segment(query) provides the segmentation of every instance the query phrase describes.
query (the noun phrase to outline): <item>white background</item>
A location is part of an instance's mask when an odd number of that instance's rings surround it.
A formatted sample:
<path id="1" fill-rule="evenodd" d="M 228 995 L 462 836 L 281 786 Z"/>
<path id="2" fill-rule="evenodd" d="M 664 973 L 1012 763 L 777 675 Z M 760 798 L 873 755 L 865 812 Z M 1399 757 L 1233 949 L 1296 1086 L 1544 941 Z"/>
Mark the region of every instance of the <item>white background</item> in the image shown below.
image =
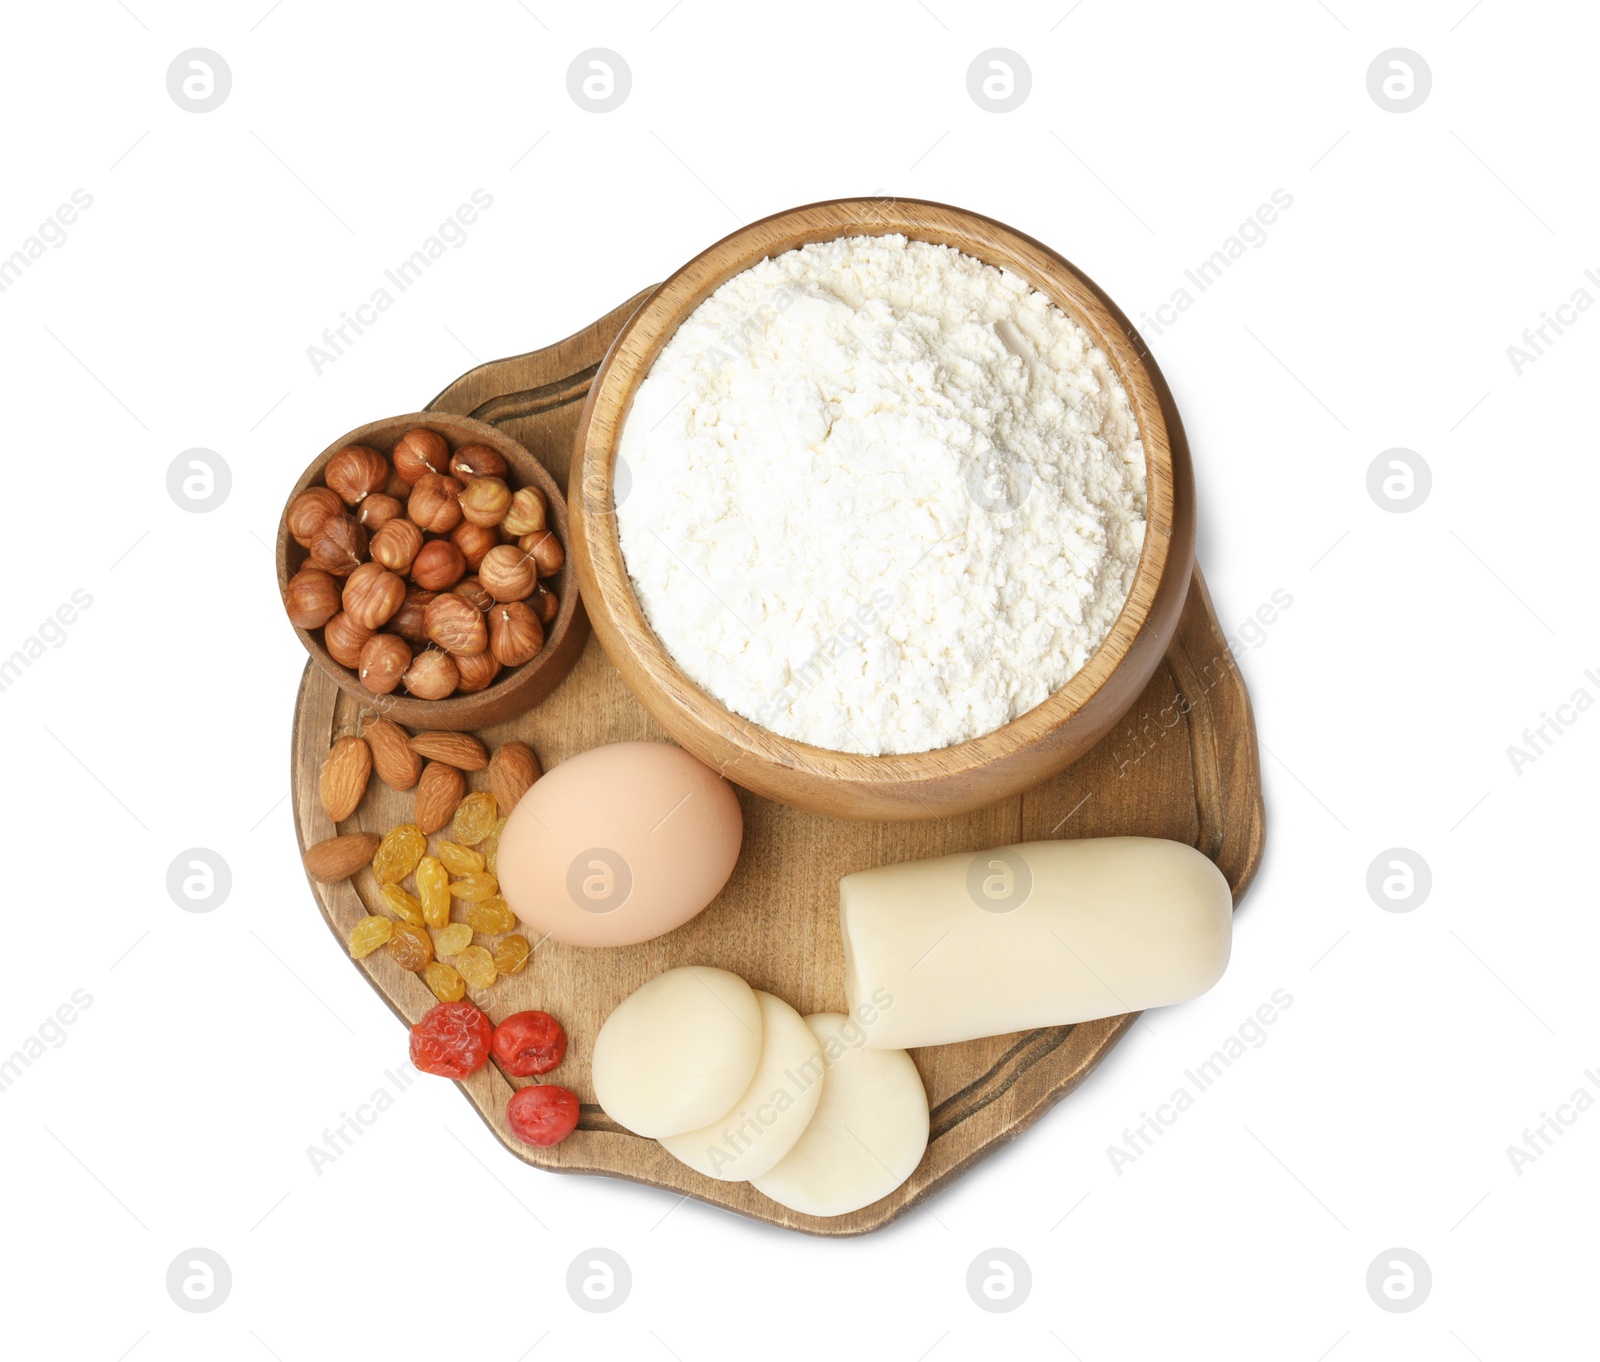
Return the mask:
<path id="1" fill-rule="evenodd" d="M 0 1057 L 82 988 L 93 1002 L 0 1097 L 6 1192 L 0 1267 L 8 1352 L 82 1358 L 548 1357 L 1168 1358 L 1178 1356 L 1506 1359 L 1564 1355 L 1592 1327 L 1598 1113 L 1587 1111 L 1519 1175 L 1506 1149 L 1600 1074 L 1595 987 L 1594 760 L 1600 713 L 1588 711 L 1518 775 L 1506 749 L 1580 687 L 1600 698 L 1594 606 L 1592 389 L 1600 316 L 1588 312 L 1518 376 L 1505 349 L 1600 268 L 1593 161 L 1595 14 L 1579 4 L 1277 0 L 1222 5 L 823 0 L 813 3 L 339 5 L 92 0 L 8 11 L 2 255 L 82 187 L 94 203 L 0 298 L 8 498 L 0 655 L 20 646 L 79 587 L 94 603 L 1 697 L 10 850 Z M 997 217 L 1055 246 L 1140 320 L 1278 187 L 1294 198 L 1267 238 L 1151 345 L 1185 415 L 1203 500 L 1200 551 L 1224 624 L 1236 627 L 1281 587 L 1294 601 L 1240 660 L 1257 706 L 1271 820 L 1266 864 L 1239 917 L 1233 966 L 1210 996 L 1149 1017 L 1073 1097 L 922 1210 L 864 1240 L 815 1241 L 621 1182 L 542 1175 L 505 1155 L 449 1083 L 422 1078 L 320 1177 L 305 1153 L 403 1058 L 405 1033 L 328 937 L 298 867 L 287 799 L 289 715 L 304 657 L 280 614 L 269 549 L 286 486 L 330 438 L 371 418 L 415 409 L 471 364 L 558 340 L 749 219 L 815 199 L 873 192 L 947 200 Z M 468 238 L 319 377 L 305 351 L 477 187 L 494 197 Z M 1119 1176 L 1105 1152 L 1277 988 L 1294 1000 L 1255 1048 Z M 627 1258 L 633 1294 L 614 1314 L 584 1314 L 564 1289 L 568 1262 L 596 1244 Z M 1364 1286 L 1374 1256 L 1401 1245 L 1432 1266 L 1433 1294 L 1412 1314 L 1380 1311 Z M 179 912 L 164 887 L 169 862 L 196 845 L 226 859 L 234 888 L 217 912 Z M 228 1261 L 233 1291 L 213 1314 L 180 1312 L 164 1287 L 169 1262 L 198 1245 Z M 1414 913 L 1380 912 L 1364 886 L 1373 857 L 1398 845 L 1427 860 L 1434 889 Z M 1033 1295 L 1009 1315 L 982 1312 L 964 1287 L 969 1263 L 997 1245 L 1027 1259 Z M 568 62 L 594 45 L 623 54 L 634 88 L 615 113 L 585 112 L 566 92 Z M 1395 445 L 1420 452 L 1434 475 L 1424 506 L 1394 515 L 1367 495 L 1367 465 Z M 1434 86 L 1414 113 L 1385 112 L 1366 91 L 1368 63 L 1395 45 L 1423 54 Z M 195 46 L 224 55 L 234 87 L 214 113 L 180 110 L 164 83 L 173 56 Z M 1016 112 L 985 112 L 966 93 L 967 65 L 996 45 L 1023 55 L 1034 86 Z M 232 493 L 209 515 L 181 510 L 165 489 L 173 457 L 200 445 L 230 465 Z"/>

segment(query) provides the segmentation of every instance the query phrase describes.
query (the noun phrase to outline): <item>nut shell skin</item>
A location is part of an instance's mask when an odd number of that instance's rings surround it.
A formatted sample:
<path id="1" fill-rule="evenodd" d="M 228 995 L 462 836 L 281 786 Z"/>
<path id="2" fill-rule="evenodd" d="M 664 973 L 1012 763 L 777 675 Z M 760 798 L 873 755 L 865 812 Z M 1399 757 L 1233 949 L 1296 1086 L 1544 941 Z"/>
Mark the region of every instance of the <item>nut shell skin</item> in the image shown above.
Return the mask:
<path id="1" fill-rule="evenodd" d="M 474 693 L 485 689 L 496 680 L 502 668 L 500 663 L 488 649 L 473 655 L 452 655 L 458 670 L 458 693 Z"/>
<path id="2" fill-rule="evenodd" d="M 358 521 L 368 530 L 370 536 L 374 535 L 386 524 L 404 514 L 404 503 L 399 499 L 384 492 L 378 492 L 369 495 L 362 501 L 356 513 Z"/>
<path id="3" fill-rule="evenodd" d="M 343 513 L 345 508 L 337 494 L 331 489 L 324 486 L 312 486 L 295 498 L 286 512 L 286 523 L 291 535 L 301 547 L 309 548 L 314 535 L 329 516 Z"/>
<path id="4" fill-rule="evenodd" d="M 359 668 L 362 650 L 373 635 L 373 631 L 362 626 L 351 618 L 348 612 L 342 610 L 327 622 L 324 628 L 324 644 L 330 656 L 341 665 L 353 669 Z"/>
<path id="5" fill-rule="evenodd" d="M 403 684 L 409 693 L 423 699 L 444 699 L 455 691 L 459 683 L 459 671 L 453 659 L 445 652 L 430 648 L 417 655 L 404 675 Z"/>
<path id="6" fill-rule="evenodd" d="M 450 473 L 463 483 L 479 477 L 505 478 L 508 470 L 506 460 L 495 450 L 482 444 L 469 444 L 461 447 L 450 460 Z"/>
<path id="7" fill-rule="evenodd" d="M 372 560 L 391 571 L 403 574 L 409 572 L 417 554 L 424 545 L 423 531 L 410 518 L 400 517 L 382 525 L 372 537 L 369 546 Z"/>
<path id="8" fill-rule="evenodd" d="M 481 654 L 488 645 L 488 633 L 483 616 L 471 602 L 459 595 L 448 592 L 439 596 L 426 608 L 424 624 L 429 640 L 458 658 L 458 666 L 460 657 Z"/>
<path id="9" fill-rule="evenodd" d="M 476 571 L 487 553 L 500 542 L 494 529 L 475 524 L 468 520 L 464 520 L 450 532 L 450 540 L 461 550 L 470 570 Z"/>
<path id="10" fill-rule="evenodd" d="M 377 563 L 367 562 L 356 568 L 345 582 L 342 598 L 344 608 L 356 624 L 373 631 L 382 627 L 401 608 L 407 593 L 406 584 L 402 578 Z"/>
<path id="11" fill-rule="evenodd" d="M 409 644 L 396 634 L 378 633 L 372 636 L 363 647 L 359 656 L 358 675 L 363 685 L 375 694 L 390 694 L 398 687 L 404 674 L 411 665 L 412 656 Z"/>
<path id="12" fill-rule="evenodd" d="M 348 506 L 355 507 L 371 494 L 383 491 L 389 481 L 391 471 L 387 459 L 378 451 L 366 446 L 352 445 L 337 452 L 329 460 L 324 470 L 324 481 Z"/>
<path id="13" fill-rule="evenodd" d="M 447 475 L 428 473 L 418 479 L 412 490 L 407 506 L 408 516 L 423 530 L 438 534 L 448 533 L 462 520 L 462 513 L 459 498 L 462 486 L 456 479 Z"/>
<path id="14" fill-rule="evenodd" d="M 311 560 L 315 565 L 337 577 L 348 577 L 365 559 L 369 539 L 365 530 L 354 517 L 344 511 L 326 518 L 312 535 L 308 548 Z"/>
<path id="15" fill-rule="evenodd" d="M 534 561 L 515 545 L 503 544 L 490 550 L 480 566 L 478 576 L 483 585 L 498 602 L 521 600 L 532 594 L 537 584 L 537 571 Z"/>
<path id="16" fill-rule="evenodd" d="M 448 471 L 450 453 L 447 441 L 436 432 L 423 426 L 406 433 L 396 444 L 392 454 L 396 473 L 406 484 L 413 485 L 423 476 L 429 473 L 444 474 Z"/>
<path id="17" fill-rule="evenodd" d="M 425 629 L 425 608 L 439 593 L 426 590 L 414 586 L 408 590 L 405 601 L 389 622 L 388 629 L 413 644 L 424 644 L 428 641 Z"/>
<path id="18" fill-rule="evenodd" d="M 488 614 L 488 646 L 498 662 L 507 667 L 518 666 L 532 659 L 543 649 L 545 635 L 543 627 L 533 610 L 523 601 L 496 603 Z"/>
<path id="19" fill-rule="evenodd" d="M 416 585 L 427 590 L 446 591 L 466 574 L 467 566 L 465 558 L 458 547 L 448 540 L 435 540 L 425 543 L 412 564 L 411 578 Z"/>
<path id="20" fill-rule="evenodd" d="M 341 594 L 338 578 L 308 563 L 289 581 L 285 594 L 285 608 L 291 622 L 298 628 L 311 629 L 323 627 L 341 608 Z"/>
<path id="21" fill-rule="evenodd" d="M 511 504 L 512 494 L 504 481 L 498 477 L 482 476 L 467 483 L 460 496 L 461 511 L 467 522 L 490 530 L 500 524 Z"/>

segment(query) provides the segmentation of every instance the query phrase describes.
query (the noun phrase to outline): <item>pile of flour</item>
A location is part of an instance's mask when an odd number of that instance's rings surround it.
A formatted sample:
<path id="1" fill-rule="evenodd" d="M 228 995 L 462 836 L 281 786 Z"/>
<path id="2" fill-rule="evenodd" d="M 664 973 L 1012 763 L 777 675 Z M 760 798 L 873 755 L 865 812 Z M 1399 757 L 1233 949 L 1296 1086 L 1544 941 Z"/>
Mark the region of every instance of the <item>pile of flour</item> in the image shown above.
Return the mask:
<path id="1" fill-rule="evenodd" d="M 651 626 L 686 675 L 732 710 L 788 738 L 854 754 L 912 753 L 985 735 L 1043 701 L 1081 668 L 1108 633 L 1131 588 L 1146 529 L 1146 460 L 1129 402 L 1105 355 L 1075 321 L 1016 276 L 947 247 L 882 235 L 844 238 L 797 248 L 736 275 L 701 304 L 670 339 L 638 390 L 620 440 L 618 526 L 626 565 Z"/>

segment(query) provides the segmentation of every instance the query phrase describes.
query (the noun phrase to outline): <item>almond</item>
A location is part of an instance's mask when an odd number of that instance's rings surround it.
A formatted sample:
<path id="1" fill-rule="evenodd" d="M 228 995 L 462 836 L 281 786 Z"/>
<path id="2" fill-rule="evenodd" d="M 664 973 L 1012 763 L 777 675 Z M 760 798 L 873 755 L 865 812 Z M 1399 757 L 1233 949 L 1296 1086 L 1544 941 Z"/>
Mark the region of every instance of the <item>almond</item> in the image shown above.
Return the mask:
<path id="1" fill-rule="evenodd" d="M 422 770 L 422 758 L 411 748 L 408 736 L 402 728 L 390 720 L 382 717 L 370 719 L 364 730 L 364 736 L 371 749 L 374 766 L 380 778 L 394 790 L 409 790 L 416 784 Z"/>
<path id="2" fill-rule="evenodd" d="M 334 837 L 315 844 L 304 851 L 303 862 L 306 870 L 312 879 L 322 883 L 332 883 L 346 879 L 371 862 L 382 839 L 375 833 L 353 833 Z"/>
<path id="3" fill-rule="evenodd" d="M 517 741 L 502 744 L 495 752 L 488 766 L 487 779 L 502 816 L 508 815 L 532 784 L 540 778 L 542 771 L 536 755 L 527 744 Z"/>
<path id="4" fill-rule="evenodd" d="M 336 824 L 350 817 L 360 803 L 365 792 L 372 765 L 372 752 L 365 740 L 355 736 L 346 736 L 335 741 L 323 765 L 319 782 L 319 792 L 322 803 L 329 816 Z"/>
<path id="5" fill-rule="evenodd" d="M 465 780 L 461 772 L 452 766 L 439 761 L 429 761 L 423 770 L 416 786 L 414 822 L 424 834 L 431 834 L 443 828 L 451 819 L 465 792 Z"/>
<path id="6" fill-rule="evenodd" d="M 488 753 L 483 743 L 470 733 L 450 731 L 432 731 L 415 734 L 409 741 L 412 751 L 429 760 L 443 762 L 461 771 L 475 771 L 484 769 L 488 764 Z"/>

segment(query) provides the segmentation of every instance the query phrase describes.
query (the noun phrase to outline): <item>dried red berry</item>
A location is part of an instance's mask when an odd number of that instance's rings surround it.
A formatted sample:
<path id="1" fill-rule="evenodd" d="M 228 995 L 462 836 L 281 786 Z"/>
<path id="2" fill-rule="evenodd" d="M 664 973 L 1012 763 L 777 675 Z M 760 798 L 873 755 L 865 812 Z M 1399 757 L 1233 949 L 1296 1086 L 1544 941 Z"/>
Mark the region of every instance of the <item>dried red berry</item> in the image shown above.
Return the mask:
<path id="1" fill-rule="evenodd" d="M 412 1028 L 410 1046 L 411 1062 L 421 1071 L 460 1080 L 477 1071 L 487 1061 L 493 1030 L 490 1020 L 478 1007 L 467 1001 L 444 1002 L 433 1008 Z"/>
<path id="2" fill-rule="evenodd" d="M 558 1144 L 572 1132 L 579 1120 L 579 1103 L 575 1094 L 566 1088 L 546 1084 L 525 1087 L 517 1091 L 509 1101 L 506 1112 L 507 1121 L 513 1134 L 521 1141 L 532 1146 L 543 1148 Z"/>
<path id="3" fill-rule="evenodd" d="M 561 1063 L 566 1050 L 567 1038 L 563 1028 L 550 1014 L 540 1011 L 526 1011 L 511 1015 L 495 1028 L 492 1040 L 493 1055 L 510 1075 L 524 1077 L 548 1073 Z"/>

